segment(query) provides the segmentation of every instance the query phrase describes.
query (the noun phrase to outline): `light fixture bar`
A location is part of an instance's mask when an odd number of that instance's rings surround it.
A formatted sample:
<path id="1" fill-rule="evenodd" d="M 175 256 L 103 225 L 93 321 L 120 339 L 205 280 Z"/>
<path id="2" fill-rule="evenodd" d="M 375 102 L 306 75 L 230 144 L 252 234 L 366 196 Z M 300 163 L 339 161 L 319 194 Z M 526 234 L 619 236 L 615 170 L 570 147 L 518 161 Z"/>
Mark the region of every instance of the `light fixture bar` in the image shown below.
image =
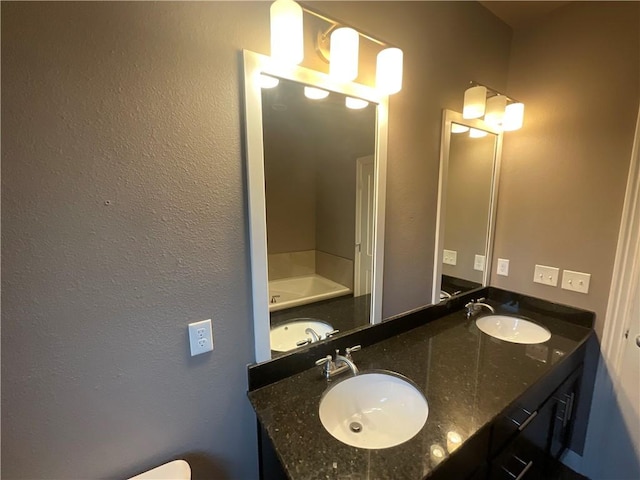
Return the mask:
<path id="1" fill-rule="evenodd" d="M 376 37 L 368 33 L 362 31 L 361 29 L 354 27 L 347 23 L 339 20 L 333 19 L 315 10 L 300 2 L 298 2 L 303 11 L 324 21 L 331 24 L 331 26 L 324 34 L 324 36 L 328 36 L 336 27 L 348 27 L 353 29 L 358 32 L 358 35 L 378 45 L 385 47 L 390 47 L 399 48 L 397 46 Z"/>
<path id="2" fill-rule="evenodd" d="M 469 87 L 482 86 L 486 88 L 488 96 L 497 95 L 504 96 L 507 100 L 508 103 L 522 103 L 514 98 L 507 95 L 493 88 L 481 83 L 474 81 L 469 82 Z"/>

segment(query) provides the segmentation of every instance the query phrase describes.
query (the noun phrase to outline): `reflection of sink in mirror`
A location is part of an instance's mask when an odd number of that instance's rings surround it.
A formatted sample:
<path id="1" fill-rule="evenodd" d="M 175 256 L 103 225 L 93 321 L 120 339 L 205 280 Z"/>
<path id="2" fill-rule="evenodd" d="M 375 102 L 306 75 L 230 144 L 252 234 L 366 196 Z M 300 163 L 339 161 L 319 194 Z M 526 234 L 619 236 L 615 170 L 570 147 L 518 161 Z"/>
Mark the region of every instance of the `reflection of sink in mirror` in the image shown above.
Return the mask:
<path id="1" fill-rule="evenodd" d="M 551 338 L 551 334 L 548 329 L 524 318 L 504 315 L 487 315 L 476 320 L 477 327 L 483 332 L 495 338 L 513 343 L 528 344 L 534 344 L 543 343 Z"/>
<path id="2" fill-rule="evenodd" d="M 321 423 L 332 436 L 345 444 L 359 448 L 370 449 L 388 448 L 406 442 L 415 436 L 425 424 L 429 411 L 427 401 L 421 391 L 409 380 L 393 372 L 371 371 L 338 381 L 325 392 L 320 402 L 319 413 Z"/>
<path id="3" fill-rule="evenodd" d="M 269 311 L 275 311 L 316 302 L 349 294 L 353 291 L 345 286 L 316 274 L 311 274 L 302 276 L 269 281 Z"/>
<path id="4" fill-rule="evenodd" d="M 292 321 L 272 328 L 270 334 L 271 349 L 280 352 L 285 352 L 297 348 L 299 343 L 308 339 L 312 341 L 313 333 L 305 330 L 311 329 L 322 339 L 326 338 L 326 334 L 334 330 L 330 324 L 316 319 L 304 318 L 306 319 L 296 319 Z"/>

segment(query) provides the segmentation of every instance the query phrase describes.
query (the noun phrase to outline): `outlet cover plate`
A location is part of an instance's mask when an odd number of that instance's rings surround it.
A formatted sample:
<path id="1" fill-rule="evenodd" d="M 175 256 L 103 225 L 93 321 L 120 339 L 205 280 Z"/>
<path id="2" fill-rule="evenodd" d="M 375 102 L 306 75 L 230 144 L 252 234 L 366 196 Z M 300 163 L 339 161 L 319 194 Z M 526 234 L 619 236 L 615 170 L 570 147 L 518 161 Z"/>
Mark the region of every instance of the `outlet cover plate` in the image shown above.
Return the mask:
<path id="1" fill-rule="evenodd" d="M 561 288 L 567 290 L 587 294 L 589 290 L 590 279 L 591 275 L 586 273 L 572 271 L 568 270 L 564 270 L 563 272 Z"/>
<path id="2" fill-rule="evenodd" d="M 476 253 L 474 261 L 474 270 L 480 271 L 484 271 L 485 265 L 485 256 L 483 255 L 477 255 Z"/>
<path id="3" fill-rule="evenodd" d="M 535 265 L 534 275 L 533 282 L 555 287 L 558 283 L 559 273 L 559 269 L 555 267 L 546 266 L 540 265 Z"/>
<path id="4" fill-rule="evenodd" d="M 189 337 L 191 356 L 193 356 L 208 352 L 213 350 L 213 340 L 211 319 L 209 319 L 191 323 L 188 326 Z"/>
<path id="5" fill-rule="evenodd" d="M 498 258 L 497 265 L 497 274 L 503 276 L 508 276 L 509 274 L 509 260 L 507 259 Z"/>
<path id="6" fill-rule="evenodd" d="M 456 265 L 457 263 L 457 251 L 450 250 L 444 249 L 443 252 L 443 263 L 445 264 L 452 265 Z"/>

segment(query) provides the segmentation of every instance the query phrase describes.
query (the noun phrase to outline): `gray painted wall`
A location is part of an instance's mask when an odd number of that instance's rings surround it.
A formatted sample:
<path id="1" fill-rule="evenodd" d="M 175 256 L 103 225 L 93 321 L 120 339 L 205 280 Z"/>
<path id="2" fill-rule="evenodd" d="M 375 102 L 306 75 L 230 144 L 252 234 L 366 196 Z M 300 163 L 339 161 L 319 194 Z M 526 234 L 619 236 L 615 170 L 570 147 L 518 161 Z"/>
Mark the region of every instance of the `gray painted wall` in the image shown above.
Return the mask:
<path id="1" fill-rule="evenodd" d="M 245 365 L 253 360 L 253 354 L 242 139 L 240 49 L 268 53 L 269 3 L 115 3 L 5 3 L 2 7 L 2 335 L 2 454 L 3 478 L 113 478 L 130 476 L 176 457 L 186 457 L 193 466 L 194 478 L 256 478 L 256 422 L 246 398 Z M 428 302 L 431 284 L 441 108 L 461 109 L 463 90 L 471 78 L 502 89 L 506 83 L 511 30 L 478 4 L 463 2 L 322 3 L 318 8 L 400 46 L 405 51 L 404 90 L 390 99 L 389 151 L 384 316 L 403 312 Z M 189 358 L 186 323 L 212 317 L 216 342 L 214 353 Z M 327 66 L 309 56 L 305 64 L 323 70 Z M 371 79 L 365 68 L 361 81 Z"/>

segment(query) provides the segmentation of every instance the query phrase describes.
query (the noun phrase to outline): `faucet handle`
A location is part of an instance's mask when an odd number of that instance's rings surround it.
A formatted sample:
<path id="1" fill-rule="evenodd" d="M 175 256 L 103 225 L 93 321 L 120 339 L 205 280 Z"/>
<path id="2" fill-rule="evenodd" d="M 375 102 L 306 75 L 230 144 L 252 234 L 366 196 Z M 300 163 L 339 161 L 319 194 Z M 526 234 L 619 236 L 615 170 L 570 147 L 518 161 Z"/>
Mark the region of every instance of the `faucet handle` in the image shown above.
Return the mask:
<path id="1" fill-rule="evenodd" d="M 298 347 L 306 345 L 312 343 L 310 338 L 309 338 L 296 342 L 296 346 L 298 346 Z"/>
<path id="2" fill-rule="evenodd" d="M 322 366 L 326 364 L 328 365 L 332 362 L 332 358 L 331 355 L 327 355 L 327 356 L 316 361 L 315 364 L 318 366 Z"/>
<path id="3" fill-rule="evenodd" d="M 350 358 L 352 352 L 358 351 L 361 350 L 361 345 L 357 345 L 349 348 L 346 348 L 345 350 L 347 358 Z"/>

